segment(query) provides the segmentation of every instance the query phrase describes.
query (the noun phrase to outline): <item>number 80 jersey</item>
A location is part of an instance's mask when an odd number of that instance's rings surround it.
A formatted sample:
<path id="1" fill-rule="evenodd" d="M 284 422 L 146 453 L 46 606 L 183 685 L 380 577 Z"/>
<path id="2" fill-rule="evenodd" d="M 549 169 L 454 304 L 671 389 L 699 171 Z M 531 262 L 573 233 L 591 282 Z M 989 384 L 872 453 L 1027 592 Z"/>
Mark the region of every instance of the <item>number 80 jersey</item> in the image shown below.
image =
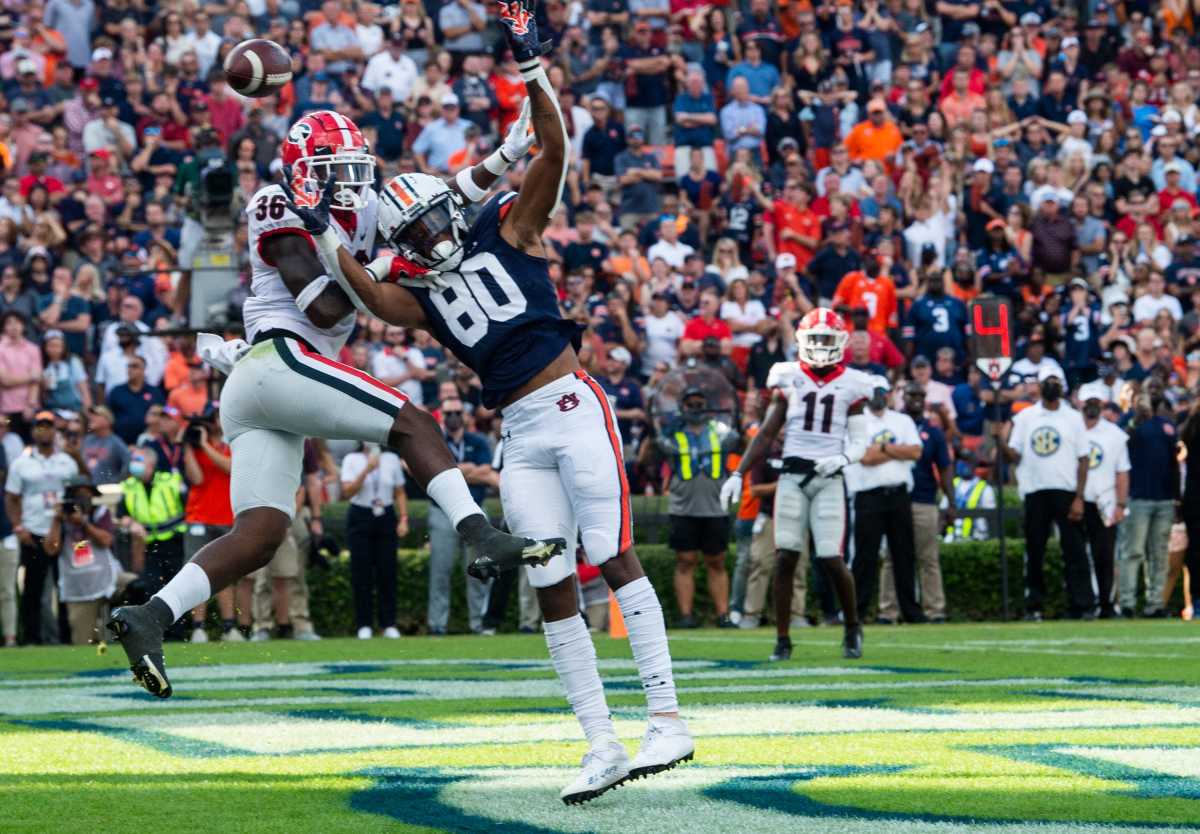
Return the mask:
<path id="1" fill-rule="evenodd" d="M 784 456 L 813 460 L 841 453 L 847 435 L 848 413 L 852 404 L 872 396 L 876 380 L 872 375 L 855 369 L 839 366 L 823 378 L 799 362 L 782 362 L 774 365 L 768 375 L 767 386 L 787 401 L 787 417 L 785 427 Z"/>
<path id="2" fill-rule="evenodd" d="M 439 291 L 419 287 L 411 289 L 427 316 L 436 339 L 481 377 L 483 405 L 492 409 L 554 361 L 570 343 L 578 346 L 579 326 L 561 317 L 556 291 L 550 279 L 547 261 L 511 246 L 500 234 L 500 224 L 517 195 L 508 192 L 499 194 L 484 205 L 464 241 L 464 260 L 457 271 L 442 274 L 449 286 Z"/>

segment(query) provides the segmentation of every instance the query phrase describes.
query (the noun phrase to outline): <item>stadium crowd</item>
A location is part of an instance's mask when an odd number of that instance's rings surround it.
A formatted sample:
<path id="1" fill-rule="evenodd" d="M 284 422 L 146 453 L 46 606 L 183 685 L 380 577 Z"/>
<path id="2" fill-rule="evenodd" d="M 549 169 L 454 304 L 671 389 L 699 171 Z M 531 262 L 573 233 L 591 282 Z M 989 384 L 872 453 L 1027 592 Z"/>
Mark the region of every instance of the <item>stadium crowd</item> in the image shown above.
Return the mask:
<path id="1" fill-rule="evenodd" d="M 890 554 L 917 564 L 920 605 L 884 571 L 879 620 L 944 619 L 936 543 L 989 536 L 987 518 L 954 512 L 992 507 L 995 467 L 1025 495 L 1043 488 L 1066 496 L 1057 508 L 1025 513 L 1026 539 L 1044 543 L 1052 522 L 1059 523 L 1073 617 L 1135 615 L 1142 570 L 1144 616 L 1163 616 L 1186 549 L 1193 595 L 1200 590 L 1200 467 L 1185 467 L 1183 450 L 1200 455 L 1200 31 L 1187 0 L 1156 3 L 1030 0 L 779 0 L 547 0 L 537 10 L 574 155 L 562 205 L 546 235 L 563 314 L 586 327 L 580 357 L 613 399 L 634 492 L 660 494 L 692 457 L 698 477 L 723 477 L 724 466 L 705 467 L 739 443 L 680 451 L 657 402 L 667 378 L 686 369 L 737 392 L 723 425 L 744 438 L 763 416 L 769 367 L 793 356 L 796 320 L 818 304 L 839 311 L 852 331 L 846 361 L 890 379 L 894 409 L 915 418 L 917 457 L 888 479 L 866 471 L 862 489 L 903 487 L 908 525 L 865 521 L 855 543 L 877 551 L 885 528 Z M 225 167 L 234 178 L 233 211 L 280 172 L 277 149 L 292 120 L 315 109 L 334 109 L 357 121 L 388 175 L 406 170 L 450 174 L 487 156 L 518 114 L 524 86 L 487 7 L 472 0 L 405 0 L 401 4 L 316 0 L 32 0 L 0 6 L 0 420 L 6 499 L 0 518 L 0 624 L 6 646 L 18 641 L 18 573 L 22 643 L 92 636 L 65 607 L 109 597 L 138 574 L 151 592 L 197 547 L 228 524 L 228 450 L 219 439 L 219 382 L 196 358 L 187 298 L 198 183 L 204 167 Z M 398 388 L 443 419 L 449 442 L 480 494 L 495 488 L 500 416 L 482 408 L 478 380 L 426 334 L 362 320 L 342 359 Z M 311 443 L 293 550 L 322 539 L 322 505 L 341 496 L 388 506 L 389 547 L 409 530 L 403 473 L 387 452 Z M 720 624 L 757 625 L 770 569 L 770 467 L 749 480 L 734 531 L 719 542 L 737 541 L 739 569 L 723 585 L 724 559 L 705 559 Z M 294 80 L 277 95 L 247 100 L 230 91 L 220 67 L 232 46 L 255 35 L 277 41 L 293 55 Z M 1016 317 L 1015 362 L 994 392 L 969 355 L 968 303 L 982 296 L 1007 298 Z M 370 544 L 388 531 L 364 527 L 351 536 L 359 636 L 395 632 L 394 598 L 370 593 L 390 577 Z M 309 635 L 301 559 L 294 554 L 257 588 L 265 610 L 253 633 L 280 626 Z M 443 631 L 458 546 L 441 532 L 428 628 Z M 689 626 L 694 537 L 673 523 L 680 623 Z M 1054 437 L 1025 429 L 1019 414 L 1056 410 L 1055 379 L 1075 420 Z M 250 586 L 218 604 L 226 637 L 250 625 Z M 1031 543 L 1026 574 L 1027 616 L 1040 617 L 1040 555 Z M 470 593 L 472 629 L 491 630 L 496 602 L 483 587 Z M 1075 430 L 1093 432 L 1098 416 L 1119 432 L 1113 446 L 1083 445 Z M 1073 495 L 1075 458 L 1089 459 L 1093 493 Z M 235 262 L 249 283 L 244 221 L 235 234 Z M 52 587 L 62 605 L 57 630 L 44 615 Z M 1063 447 L 1066 474 L 1039 472 Z M 93 504 L 96 488 L 109 484 L 118 500 Z M 235 333 L 239 292 L 230 299 L 229 330 Z"/>

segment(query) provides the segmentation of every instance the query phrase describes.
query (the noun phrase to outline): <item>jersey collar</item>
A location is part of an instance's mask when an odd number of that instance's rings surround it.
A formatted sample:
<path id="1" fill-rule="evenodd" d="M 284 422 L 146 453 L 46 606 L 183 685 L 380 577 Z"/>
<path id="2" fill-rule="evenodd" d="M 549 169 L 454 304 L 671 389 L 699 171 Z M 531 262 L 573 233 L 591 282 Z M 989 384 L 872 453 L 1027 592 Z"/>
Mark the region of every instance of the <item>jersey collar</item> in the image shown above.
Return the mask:
<path id="1" fill-rule="evenodd" d="M 830 373 L 827 376 L 823 377 L 814 373 L 809 366 L 803 363 L 798 363 L 801 370 L 804 373 L 815 383 L 819 386 L 823 386 L 833 381 L 841 376 L 845 371 L 845 365 L 839 365 Z"/>

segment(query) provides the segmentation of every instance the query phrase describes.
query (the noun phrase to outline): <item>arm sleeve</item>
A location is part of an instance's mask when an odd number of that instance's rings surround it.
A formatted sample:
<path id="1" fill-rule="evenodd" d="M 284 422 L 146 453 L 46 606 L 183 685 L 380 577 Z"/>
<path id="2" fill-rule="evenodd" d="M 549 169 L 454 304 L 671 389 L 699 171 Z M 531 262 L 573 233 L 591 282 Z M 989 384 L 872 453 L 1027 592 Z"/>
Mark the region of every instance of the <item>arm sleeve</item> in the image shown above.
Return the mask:
<path id="1" fill-rule="evenodd" d="M 1122 438 L 1118 448 L 1117 459 L 1115 465 L 1115 472 L 1121 473 L 1130 471 L 1131 465 L 1129 456 L 1127 438 Z"/>
<path id="2" fill-rule="evenodd" d="M 865 453 L 868 443 L 868 434 L 867 419 L 865 414 L 857 414 L 849 417 L 847 422 L 848 434 L 843 454 L 851 464 L 859 462 Z"/>
<path id="3" fill-rule="evenodd" d="M 17 461 L 14 461 L 12 467 L 8 470 L 5 487 L 6 492 L 13 495 L 20 495 L 22 491 L 21 477 L 18 473 L 16 465 Z"/>

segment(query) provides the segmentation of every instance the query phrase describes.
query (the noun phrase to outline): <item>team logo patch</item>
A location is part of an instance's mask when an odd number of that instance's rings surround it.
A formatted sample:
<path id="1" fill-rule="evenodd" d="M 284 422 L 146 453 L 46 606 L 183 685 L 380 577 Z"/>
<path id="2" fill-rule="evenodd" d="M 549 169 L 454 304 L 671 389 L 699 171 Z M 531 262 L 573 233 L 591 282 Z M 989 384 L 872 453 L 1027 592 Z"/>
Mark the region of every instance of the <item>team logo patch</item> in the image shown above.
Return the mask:
<path id="1" fill-rule="evenodd" d="M 885 429 L 872 437 L 872 445 L 883 443 L 891 443 L 895 441 L 895 435 L 889 430 Z"/>
<path id="2" fill-rule="evenodd" d="M 289 130 L 288 137 L 289 141 L 299 145 L 304 146 L 312 134 L 312 128 L 307 122 L 298 122 Z"/>
<path id="3" fill-rule="evenodd" d="M 1035 430 L 1031 437 L 1031 445 L 1035 454 L 1044 457 L 1052 455 L 1061 447 L 1061 436 L 1055 428 L 1048 426 L 1044 426 Z"/>
<path id="4" fill-rule="evenodd" d="M 1088 455 L 1089 469 L 1096 469 L 1103 462 L 1104 458 L 1103 450 L 1097 443 L 1090 443 Z"/>
<path id="5" fill-rule="evenodd" d="M 580 403 L 578 396 L 572 393 L 563 395 L 556 403 L 561 412 L 568 412 L 578 407 Z"/>

